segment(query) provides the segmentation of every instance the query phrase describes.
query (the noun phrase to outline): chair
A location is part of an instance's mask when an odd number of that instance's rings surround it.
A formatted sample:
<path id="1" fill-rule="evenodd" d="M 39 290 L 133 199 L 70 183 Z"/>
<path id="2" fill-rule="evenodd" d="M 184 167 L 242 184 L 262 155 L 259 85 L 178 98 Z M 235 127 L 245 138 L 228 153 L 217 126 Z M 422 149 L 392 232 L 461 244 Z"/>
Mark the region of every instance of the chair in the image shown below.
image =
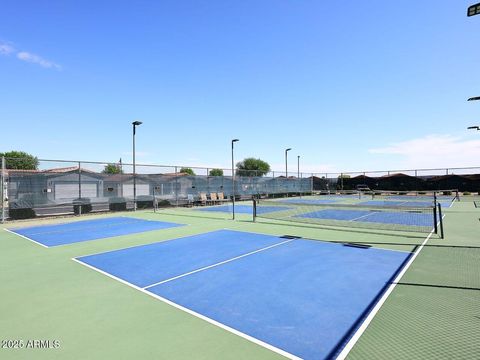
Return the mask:
<path id="1" fill-rule="evenodd" d="M 214 205 L 219 203 L 218 199 L 217 198 L 217 194 L 215 193 L 210 193 L 210 198 L 211 204 L 213 204 Z"/>
<path id="2" fill-rule="evenodd" d="M 218 194 L 217 192 L 217 197 L 219 202 L 221 203 L 230 201 L 224 197 L 224 193 L 223 192 L 219 192 Z"/>
<path id="3" fill-rule="evenodd" d="M 203 206 L 207 205 L 208 201 L 206 193 L 200 193 L 199 205 Z"/>

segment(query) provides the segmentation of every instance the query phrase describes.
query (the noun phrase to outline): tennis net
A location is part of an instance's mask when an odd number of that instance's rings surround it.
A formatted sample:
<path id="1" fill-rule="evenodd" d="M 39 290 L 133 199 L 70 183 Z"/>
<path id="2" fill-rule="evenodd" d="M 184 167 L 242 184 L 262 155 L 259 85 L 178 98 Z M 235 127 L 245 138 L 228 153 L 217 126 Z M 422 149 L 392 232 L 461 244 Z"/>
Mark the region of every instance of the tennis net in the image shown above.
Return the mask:
<path id="1" fill-rule="evenodd" d="M 426 201 L 430 200 L 433 202 L 435 199 L 439 201 L 448 201 L 452 202 L 459 199 L 459 191 L 455 189 L 449 190 L 434 190 L 412 191 L 397 191 L 377 190 L 371 191 L 372 199 L 390 200 L 399 201 Z"/>
<path id="2" fill-rule="evenodd" d="M 438 225 L 441 220 L 435 206 L 408 207 L 404 206 L 382 206 L 354 204 L 317 203 L 291 199 L 265 199 L 255 200 L 253 212 L 254 221 L 259 218 L 287 221 L 298 223 L 371 229 L 402 231 L 409 231 L 427 233 L 433 231 L 438 234 Z"/>

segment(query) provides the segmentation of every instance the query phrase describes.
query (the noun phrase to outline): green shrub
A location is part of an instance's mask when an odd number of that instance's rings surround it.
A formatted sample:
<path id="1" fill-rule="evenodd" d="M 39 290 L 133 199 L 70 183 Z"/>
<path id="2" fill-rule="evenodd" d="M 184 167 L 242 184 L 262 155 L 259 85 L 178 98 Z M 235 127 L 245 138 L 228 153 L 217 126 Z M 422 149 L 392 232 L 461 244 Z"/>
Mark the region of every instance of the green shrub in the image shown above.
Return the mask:
<path id="1" fill-rule="evenodd" d="M 424 191 L 420 191 L 419 190 L 418 195 L 424 195 L 427 193 Z"/>
<path id="2" fill-rule="evenodd" d="M 470 195 L 472 194 L 468 191 L 466 191 L 462 193 L 464 194 L 462 195 Z"/>
<path id="3" fill-rule="evenodd" d="M 448 195 L 452 195 L 452 192 L 450 191 L 443 191 L 443 195 L 448 196 Z"/>

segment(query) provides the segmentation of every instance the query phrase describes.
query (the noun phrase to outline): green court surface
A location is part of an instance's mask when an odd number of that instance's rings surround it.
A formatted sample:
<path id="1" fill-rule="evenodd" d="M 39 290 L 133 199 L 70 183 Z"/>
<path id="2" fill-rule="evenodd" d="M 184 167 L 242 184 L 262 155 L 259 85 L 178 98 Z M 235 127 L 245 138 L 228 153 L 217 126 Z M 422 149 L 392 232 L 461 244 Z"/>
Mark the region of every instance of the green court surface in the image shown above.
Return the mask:
<path id="1" fill-rule="evenodd" d="M 338 228 L 260 219 L 254 223 L 250 215 L 238 213 L 234 222 L 228 213 L 182 208 L 161 210 L 156 213 L 148 210 L 126 213 L 5 223 L 2 228 L 14 228 L 117 216 L 125 216 L 187 225 L 47 248 L 7 231 L 0 231 L 0 339 L 5 340 L 58 340 L 58 348 L 0 349 L 0 359 L 276 359 L 282 360 L 283 356 L 224 329 L 187 313 L 77 263 L 72 258 L 224 229 L 275 235 L 292 235 L 321 241 L 359 243 L 385 249 L 418 252 L 416 257 L 381 306 L 372 315 L 369 323 L 345 356 L 349 359 L 480 359 L 480 209 L 474 206 L 473 199 L 466 196 L 444 211 L 445 239 L 434 235 L 425 243 L 426 234 L 369 229 Z"/>

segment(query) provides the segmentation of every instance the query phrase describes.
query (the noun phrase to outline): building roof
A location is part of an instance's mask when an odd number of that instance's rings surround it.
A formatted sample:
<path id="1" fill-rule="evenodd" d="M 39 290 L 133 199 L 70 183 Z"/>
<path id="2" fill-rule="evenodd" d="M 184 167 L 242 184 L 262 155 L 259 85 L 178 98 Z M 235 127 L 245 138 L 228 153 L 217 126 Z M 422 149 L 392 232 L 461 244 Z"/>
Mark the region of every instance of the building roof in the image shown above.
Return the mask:
<path id="1" fill-rule="evenodd" d="M 33 170 L 19 169 L 6 169 L 6 173 L 25 173 L 46 174 L 59 174 L 73 172 L 77 172 L 80 168 L 77 166 L 73 166 L 71 167 L 52 168 L 50 169 L 37 169 Z M 80 167 L 81 172 L 96 174 L 97 172 L 86 169 Z"/>

